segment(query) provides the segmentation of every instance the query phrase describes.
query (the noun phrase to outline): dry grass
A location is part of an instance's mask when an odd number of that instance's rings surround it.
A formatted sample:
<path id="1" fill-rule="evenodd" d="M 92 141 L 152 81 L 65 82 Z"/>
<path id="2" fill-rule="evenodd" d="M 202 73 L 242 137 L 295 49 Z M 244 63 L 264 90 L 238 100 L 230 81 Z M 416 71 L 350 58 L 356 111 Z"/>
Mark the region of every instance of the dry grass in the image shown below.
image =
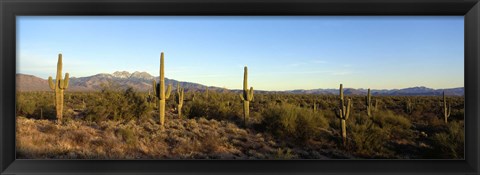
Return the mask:
<path id="1" fill-rule="evenodd" d="M 109 121 L 98 123 L 73 120 L 68 121 L 61 125 L 56 125 L 53 121 L 29 119 L 22 117 L 17 117 L 17 158 L 24 159 L 271 159 L 278 158 L 278 149 L 285 149 L 276 145 L 276 142 L 260 134 L 256 134 L 249 130 L 238 128 L 235 124 L 223 121 L 201 119 L 173 119 L 167 120 L 164 130 L 152 119 L 148 119 L 141 122 L 131 121 L 127 122 Z M 294 158 L 294 153 L 288 152 L 289 156 L 282 156 L 288 158 Z"/>

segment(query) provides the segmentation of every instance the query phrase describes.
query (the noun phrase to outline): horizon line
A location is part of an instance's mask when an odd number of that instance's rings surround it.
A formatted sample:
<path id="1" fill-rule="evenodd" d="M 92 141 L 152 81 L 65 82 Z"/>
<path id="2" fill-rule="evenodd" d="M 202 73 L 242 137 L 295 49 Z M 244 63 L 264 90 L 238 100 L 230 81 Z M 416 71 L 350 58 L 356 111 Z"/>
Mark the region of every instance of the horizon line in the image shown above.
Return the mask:
<path id="1" fill-rule="evenodd" d="M 394 90 L 406 89 L 411 88 L 426 88 L 436 90 L 443 90 L 450 89 L 465 88 L 464 86 L 460 86 L 444 88 L 434 88 L 422 85 L 418 85 L 414 86 L 400 88 L 393 88 L 389 89 L 387 88 L 375 88 L 377 89 L 361 87 L 357 88 L 351 87 L 344 87 L 344 89 L 369 90 L 367 89 L 369 89 L 373 91 Z M 268 91 L 273 92 L 294 91 L 300 91 L 321 90 L 327 90 L 340 89 L 338 88 L 333 87 L 331 88 L 323 88 L 303 89 L 298 89 L 278 90 L 274 90 L 254 89 L 257 91 Z M 226 88 L 217 86 L 205 85 L 200 83 L 185 81 L 178 80 L 165 77 L 167 79 L 172 80 L 183 83 L 192 83 L 197 84 L 211 88 L 215 88 L 233 90 L 242 90 L 244 89 L 230 88 Z M 39 78 L 43 80 L 49 80 L 34 75 L 22 73 L 17 72 L 16 75 L 22 75 L 33 76 Z M 93 75 L 87 76 L 84 77 L 89 77 L 102 74 L 110 74 L 108 73 L 99 73 Z M 85 78 L 83 77 L 76 77 L 72 77 L 69 78 Z M 160 76 L 153 76 L 154 78 L 158 78 Z M 171 87 L 173 88 L 176 89 L 176 85 L 175 87 Z M 122 72 L 120 71 L 114 71 L 117 72 Z M 137 72 L 142 72 L 140 71 L 134 71 Z M 340 83 L 343 84 L 345 83 Z"/>

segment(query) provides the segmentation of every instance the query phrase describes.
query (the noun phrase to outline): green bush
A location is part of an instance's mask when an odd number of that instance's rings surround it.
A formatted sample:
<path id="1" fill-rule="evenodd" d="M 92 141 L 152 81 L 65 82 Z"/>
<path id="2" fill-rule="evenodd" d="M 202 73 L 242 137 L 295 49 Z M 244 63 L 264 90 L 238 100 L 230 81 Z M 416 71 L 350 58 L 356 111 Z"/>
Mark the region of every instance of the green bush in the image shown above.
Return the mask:
<path id="1" fill-rule="evenodd" d="M 136 138 L 133 131 L 131 129 L 125 128 L 121 128 L 116 131 L 116 136 L 121 139 L 127 143 L 127 145 L 131 145 L 135 144 L 136 140 Z"/>
<path id="2" fill-rule="evenodd" d="M 412 126 L 411 121 L 401 115 L 395 114 L 391 111 L 385 111 L 381 110 L 373 113 L 374 118 L 370 118 L 366 115 L 357 114 L 352 117 L 353 122 L 349 124 L 347 121 L 347 137 L 350 137 L 353 142 L 352 146 L 357 154 L 360 156 L 371 157 L 392 157 L 394 154 L 393 145 L 396 140 L 413 140 L 413 132 L 411 128 Z"/>
<path id="3" fill-rule="evenodd" d="M 203 117 L 208 119 L 225 120 L 231 119 L 239 116 L 241 109 L 242 109 L 240 105 L 240 100 L 235 98 L 235 94 L 225 93 L 221 93 L 209 92 L 209 99 L 203 98 L 197 98 L 195 101 L 187 102 L 184 108 L 188 117 L 192 118 L 196 118 Z"/>
<path id="4" fill-rule="evenodd" d="M 112 86 L 104 86 L 100 93 L 97 97 L 93 98 L 91 102 L 87 103 L 86 116 L 86 120 L 91 121 L 117 120 L 125 120 L 140 119 L 147 116 L 152 110 L 143 96 L 136 92 L 130 87 L 124 90 L 119 90 L 118 87 Z"/>
<path id="5" fill-rule="evenodd" d="M 55 107 L 53 103 L 54 98 L 53 94 L 46 92 L 21 92 L 17 93 L 16 106 L 16 116 L 23 116 L 28 118 L 41 119 L 55 119 L 56 112 L 55 111 Z"/>
<path id="6" fill-rule="evenodd" d="M 431 158 L 452 159 L 450 158 L 459 159 L 464 159 L 464 127 L 463 122 L 452 121 L 448 123 L 447 131 L 439 133 L 434 134 L 432 138 L 431 138 L 433 150 L 429 152 L 428 157 Z"/>
<path id="7" fill-rule="evenodd" d="M 294 105 L 284 103 L 280 105 L 273 105 L 269 106 L 262 114 L 263 118 L 263 124 L 268 132 L 279 138 L 292 138 L 300 142 L 300 143 L 304 143 L 310 139 L 316 137 L 318 133 L 318 128 L 326 128 L 328 124 L 327 120 L 320 113 L 316 113 L 309 109 L 298 107 Z"/>
<path id="8" fill-rule="evenodd" d="M 388 131 L 381 128 L 375 124 L 370 120 L 366 120 L 365 122 L 361 123 L 352 124 L 348 130 L 347 128 L 347 132 L 350 131 L 347 137 L 351 136 L 350 137 L 353 142 L 353 147 L 355 148 L 355 152 L 361 156 L 366 156 L 370 157 L 375 156 L 387 156 L 393 153 L 386 146 L 389 139 L 389 135 Z"/>
<path id="9" fill-rule="evenodd" d="M 395 113 L 389 110 L 385 111 L 381 110 L 383 111 L 378 111 L 373 114 L 374 115 L 373 120 L 383 131 L 384 129 L 386 133 L 390 139 L 405 139 L 409 140 L 412 139 L 413 135 L 413 131 L 411 129 L 412 125 L 410 120 L 403 116 Z"/>

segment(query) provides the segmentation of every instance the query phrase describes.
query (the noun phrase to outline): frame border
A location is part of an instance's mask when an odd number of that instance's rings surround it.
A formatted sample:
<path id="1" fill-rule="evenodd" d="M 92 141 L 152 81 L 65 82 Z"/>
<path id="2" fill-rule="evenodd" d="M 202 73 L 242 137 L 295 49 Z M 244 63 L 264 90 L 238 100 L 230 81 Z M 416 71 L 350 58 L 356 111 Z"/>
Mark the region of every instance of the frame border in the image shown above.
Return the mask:
<path id="1" fill-rule="evenodd" d="M 101 0 L 0 0 L 0 85 L 0 174 L 193 174 L 335 174 L 465 174 L 470 175 L 479 174 L 480 166 L 479 125 L 479 94 L 480 22 L 480 5 L 479 0 L 324 0 L 210 0 Z M 23 15 L 75 15 L 102 16 L 106 15 L 119 16 L 130 15 L 134 16 L 157 15 L 229 15 L 233 16 L 246 15 L 250 16 L 277 15 L 432 15 L 463 15 L 465 22 L 465 93 L 469 95 L 465 97 L 465 160 L 316 160 L 160 160 L 15 160 L 15 107 L 16 41 L 16 16 Z"/>

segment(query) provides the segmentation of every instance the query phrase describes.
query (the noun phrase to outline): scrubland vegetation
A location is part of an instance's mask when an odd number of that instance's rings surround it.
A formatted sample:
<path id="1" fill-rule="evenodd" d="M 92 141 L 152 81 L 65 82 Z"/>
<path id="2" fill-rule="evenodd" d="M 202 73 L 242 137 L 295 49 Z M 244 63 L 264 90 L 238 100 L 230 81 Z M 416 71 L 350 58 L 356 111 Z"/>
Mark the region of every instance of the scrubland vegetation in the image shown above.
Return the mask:
<path id="1" fill-rule="evenodd" d="M 160 78 L 158 83 L 153 80 L 152 92 L 138 92 L 129 87 L 120 87 L 113 83 L 105 84 L 100 92 L 68 92 L 68 72 L 62 80 L 62 60 L 60 54 L 57 69 L 57 80 L 48 79 L 52 92 L 17 92 L 16 112 L 17 116 L 17 158 L 86 159 L 306 159 L 365 158 L 410 159 L 462 159 L 464 155 L 464 97 L 412 96 L 372 96 L 369 89 L 367 96 L 344 95 L 342 84 L 339 89 L 339 95 L 254 94 L 253 87 L 248 88 L 248 78 L 247 67 L 244 68 L 243 92 L 239 94 L 226 90 L 222 92 L 205 90 L 201 92 L 189 91 L 177 86 L 176 93 L 171 93 L 172 85 L 166 86 L 164 80 L 164 60 L 162 52 L 160 62 Z"/>
<path id="2" fill-rule="evenodd" d="M 464 155 L 464 97 L 447 97 L 452 109 L 448 123 L 444 122 L 442 97 L 428 96 L 373 96 L 372 98 L 379 101 L 376 111 L 372 112 L 372 118 L 367 115 L 365 96 L 348 96 L 353 103 L 349 118 L 346 122 L 346 145 L 342 143 L 340 119 L 335 114 L 338 104 L 338 95 L 255 94 L 255 98 L 250 104 L 250 117 L 244 125 L 243 101 L 239 99 L 238 93 L 209 91 L 207 96 L 205 92 L 185 91 L 182 117 L 178 117 L 176 98 L 169 98 L 166 102 L 166 116 L 164 129 L 160 128 L 157 105 L 148 92 L 137 92 L 130 88 L 123 88 L 112 85 L 106 85 L 101 92 L 65 92 L 63 124 L 56 124 L 56 119 L 53 92 L 18 92 L 17 97 L 17 158 L 107 159 L 326 159 L 349 158 L 428 159 L 462 159 Z"/>

